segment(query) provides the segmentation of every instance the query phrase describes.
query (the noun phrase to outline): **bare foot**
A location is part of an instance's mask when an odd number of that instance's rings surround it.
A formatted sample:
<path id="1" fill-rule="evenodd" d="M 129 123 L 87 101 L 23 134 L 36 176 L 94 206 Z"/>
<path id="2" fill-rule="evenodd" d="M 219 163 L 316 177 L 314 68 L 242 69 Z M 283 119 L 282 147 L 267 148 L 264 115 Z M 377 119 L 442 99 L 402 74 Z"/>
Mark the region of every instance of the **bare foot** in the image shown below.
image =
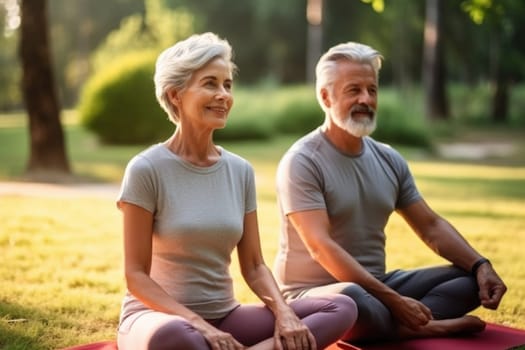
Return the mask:
<path id="1" fill-rule="evenodd" d="M 410 329 L 401 325 L 398 333 L 399 339 L 432 337 L 441 337 L 458 335 L 463 334 L 469 334 L 481 332 L 485 329 L 486 323 L 476 316 L 467 315 L 462 317 L 452 319 L 436 320 L 431 320 L 424 326 L 417 330 Z"/>

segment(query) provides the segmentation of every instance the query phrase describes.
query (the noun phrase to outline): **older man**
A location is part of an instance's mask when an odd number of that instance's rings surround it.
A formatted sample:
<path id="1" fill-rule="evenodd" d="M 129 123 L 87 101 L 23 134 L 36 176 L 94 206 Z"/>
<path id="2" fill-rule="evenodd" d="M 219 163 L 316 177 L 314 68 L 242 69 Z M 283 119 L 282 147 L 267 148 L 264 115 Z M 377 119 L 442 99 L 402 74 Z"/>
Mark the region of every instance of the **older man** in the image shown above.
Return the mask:
<path id="1" fill-rule="evenodd" d="M 406 162 L 396 150 L 369 137 L 375 128 L 378 91 L 378 77 L 382 56 L 370 46 L 351 42 L 335 46 L 322 56 L 316 68 L 316 92 L 318 101 L 325 113 L 324 123 L 317 129 L 297 141 L 282 158 L 277 173 L 277 190 L 282 219 L 282 227 L 280 247 L 275 264 L 275 273 L 285 297 L 292 299 L 337 292 L 348 295 L 356 301 L 359 313 L 358 320 L 348 340 L 395 339 L 446 335 L 482 331 L 486 324 L 478 318 L 466 314 L 481 305 L 496 310 L 507 288 L 488 260 L 477 252 L 451 224 L 431 209 L 418 191 Z M 389 217 L 394 210 L 401 215 L 421 240 L 437 254 L 449 261 L 451 265 L 417 269 L 385 271 L 385 227 Z"/>

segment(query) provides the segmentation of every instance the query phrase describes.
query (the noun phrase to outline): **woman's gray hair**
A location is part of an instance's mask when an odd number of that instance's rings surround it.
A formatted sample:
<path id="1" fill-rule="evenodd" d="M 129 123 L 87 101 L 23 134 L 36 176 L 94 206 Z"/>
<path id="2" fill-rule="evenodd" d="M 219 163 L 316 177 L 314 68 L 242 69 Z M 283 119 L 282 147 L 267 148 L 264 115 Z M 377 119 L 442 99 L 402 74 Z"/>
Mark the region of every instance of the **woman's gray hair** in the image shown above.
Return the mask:
<path id="1" fill-rule="evenodd" d="M 377 78 L 380 70 L 383 56 L 378 51 L 366 45 L 354 42 L 349 42 L 345 43 L 339 44 L 329 49 L 326 53 L 322 55 L 317 64 L 316 69 L 316 95 L 318 102 L 323 110 L 325 109 L 321 94 L 321 89 L 331 86 L 336 77 L 336 70 L 338 63 L 337 61 L 346 60 L 359 63 L 368 64 L 372 67 Z"/>
<path id="2" fill-rule="evenodd" d="M 232 48 L 226 40 L 220 38 L 214 33 L 208 32 L 201 34 L 195 34 L 179 42 L 163 51 L 157 58 L 154 77 L 155 91 L 156 97 L 160 105 L 166 112 L 173 123 L 177 124 L 179 120 L 179 116 L 177 108 L 170 102 L 168 95 L 168 91 L 175 89 L 182 92 L 191 78 L 193 73 L 204 66 L 212 60 L 219 57 L 230 63 L 232 72 L 237 68 L 232 61 L 233 52 Z"/>

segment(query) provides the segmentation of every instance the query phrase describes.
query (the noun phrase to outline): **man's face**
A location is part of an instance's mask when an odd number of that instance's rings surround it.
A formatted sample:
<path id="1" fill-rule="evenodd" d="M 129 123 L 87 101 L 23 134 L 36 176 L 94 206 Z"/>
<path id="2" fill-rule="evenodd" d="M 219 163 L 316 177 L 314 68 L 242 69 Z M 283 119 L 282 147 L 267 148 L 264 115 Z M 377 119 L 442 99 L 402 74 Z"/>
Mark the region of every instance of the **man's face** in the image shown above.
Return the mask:
<path id="1" fill-rule="evenodd" d="M 367 64 L 352 62 L 345 60 L 338 61 L 338 63 L 332 87 L 326 93 L 325 102 L 329 108 L 332 120 L 337 126 L 345 130 L 356 137 L 361 137 L 369 135 L 375 130 L 376 124 L 377 92 L 378 94 L 377 78 L 373 68 Z"/>

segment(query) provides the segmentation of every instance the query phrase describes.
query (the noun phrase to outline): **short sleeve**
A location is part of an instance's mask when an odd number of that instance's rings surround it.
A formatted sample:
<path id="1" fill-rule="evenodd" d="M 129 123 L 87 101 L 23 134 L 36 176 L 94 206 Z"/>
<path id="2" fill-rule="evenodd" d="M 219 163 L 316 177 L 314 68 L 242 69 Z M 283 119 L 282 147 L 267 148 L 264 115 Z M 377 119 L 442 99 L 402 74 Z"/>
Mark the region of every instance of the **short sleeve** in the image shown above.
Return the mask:
<path id="1" fill-rule="evenodd" d="M 278 167 L 276 178 L 276 183 L 281 209 L 285 216 L 293 212 L 318 209 L 326 209 L 325 199 L 323 193 L 323 186 L 321 173 L 313 161 L 301 153 L 295 152 L 288 152 L 281 160 Z"/>
<path id="2" fill-rule="evenodd" d="M 256 210 L 257 208 L 256 197 L 256 193 L 255 176 L 253 168 L 249 163 L 246 163 L 246 171 L 245 194 L 246 192 L 245 199 L 245 214 Z"/>
<path id="3" fill-rule="evenodd" d="M 393 166 L 395 167 L 395 171 L 398 175 L 399 189 L 398 197 L 396 201 L 396 208 L 402 208 L 407 206 L 421 199 L 421 196 L 418 190 L 413 176 L 410 170 L 407 162 L 396 150 L 390 149 L 391 151 L 389 155 Z"/>
<path id="4" fill-rule="evenodd" d="M 155 180 L 155 176 L 154 169 L 148 159 L 139 155 L 131 160 L 126 167 L 119 194 L 117 198 L 117 205 L 120 209 L 120 203 L 124 202 L 133 204 L 143 208 L 152 213 L 154 213 L 156 209 L 156 202 L 158 185 Z"/>

